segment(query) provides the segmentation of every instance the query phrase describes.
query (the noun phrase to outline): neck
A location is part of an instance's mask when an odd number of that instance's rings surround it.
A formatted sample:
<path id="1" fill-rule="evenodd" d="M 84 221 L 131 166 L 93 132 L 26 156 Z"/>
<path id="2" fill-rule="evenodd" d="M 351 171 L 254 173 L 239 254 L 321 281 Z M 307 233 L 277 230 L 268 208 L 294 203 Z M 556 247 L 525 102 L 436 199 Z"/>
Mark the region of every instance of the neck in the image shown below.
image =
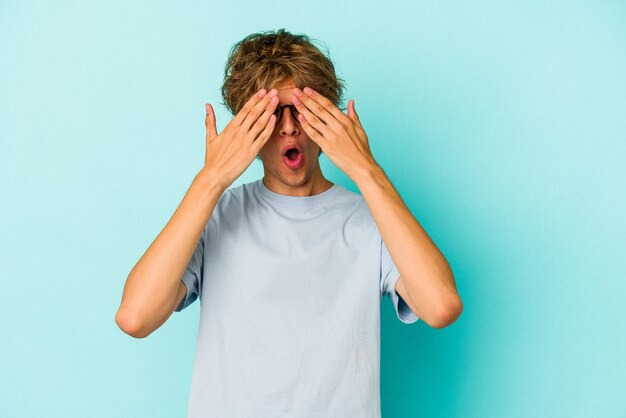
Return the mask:
<path id="1" fill-rule="evenodd" d="M 270 190 L 278 194 L 300 197 L 316 195 L 325 191 L 335 185 L 324 177 L 318 164 L 315 170 L 309 178 L 302 182 L 297 184 L 288 184 L 273 176 L 268 174 L 267 170 L 265 170 L 265 174 L 262 180 L 265 186 Z"/>

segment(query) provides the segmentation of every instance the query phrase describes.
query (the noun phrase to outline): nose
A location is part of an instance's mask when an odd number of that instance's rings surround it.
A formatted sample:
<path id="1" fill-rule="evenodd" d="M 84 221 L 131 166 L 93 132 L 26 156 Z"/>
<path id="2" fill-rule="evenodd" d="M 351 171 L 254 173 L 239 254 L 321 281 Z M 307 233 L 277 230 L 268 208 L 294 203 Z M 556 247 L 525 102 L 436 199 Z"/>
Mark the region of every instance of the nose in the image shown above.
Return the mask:
<path id="1" fill-rule="evenodd" d="M 278 124 L 279 131 L 281 135 L 294 136 L 298 135 L 300 131 L 299 122 L 294 118 L 290 108 L 288 107 L 284 107 L 281 119 Z"/>

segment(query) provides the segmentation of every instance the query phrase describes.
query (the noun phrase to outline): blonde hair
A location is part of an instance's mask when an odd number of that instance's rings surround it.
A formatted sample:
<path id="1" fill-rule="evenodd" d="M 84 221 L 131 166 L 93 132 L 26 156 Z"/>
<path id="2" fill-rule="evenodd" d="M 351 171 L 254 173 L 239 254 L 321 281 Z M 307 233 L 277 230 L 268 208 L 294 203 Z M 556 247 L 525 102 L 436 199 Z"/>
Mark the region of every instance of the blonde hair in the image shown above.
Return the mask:
<path id="1" fill-rule="evenodd" d="M 344 80 L 337 77 L 334 66 L 329 57 L 328 49 L 321 45 L 317 46 L 318 41 L 314 40 L 303 34 L 293 34 L 282 28 L 275 31 L 267 31 L 250 34 L 233 46 L 230 51 L 224 70 L 224 81 L 221 91 L 224 102 L 222 104 L 235 116 L 255 92 L 262 88 L 267 90 L 289 79 L 299 88 L 310 87 L 333 102 L 340 109 L 345 110 L 342 101 L 344 90 Z"/>

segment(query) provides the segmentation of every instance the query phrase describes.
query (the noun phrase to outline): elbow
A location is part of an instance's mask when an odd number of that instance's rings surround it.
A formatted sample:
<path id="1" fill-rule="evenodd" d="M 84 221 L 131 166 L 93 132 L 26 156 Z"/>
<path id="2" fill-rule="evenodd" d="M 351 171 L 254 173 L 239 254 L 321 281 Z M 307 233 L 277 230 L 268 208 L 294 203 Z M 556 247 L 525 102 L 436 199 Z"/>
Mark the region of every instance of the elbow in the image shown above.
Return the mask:
<path id="1" fill-rule="evenodd" d="M 145 331 L 140 322 L 136 317 L 125 313 L 120 309 L 117 313 L 115 317 L 115 321 L 118 327 L 125 333 L 133 337 L 138 339 L 147 337 L 150 333 Z"/>
<path id="2" fill-rule="evenodd" d="M 463 309 L 463 305 L 461 300 L 457 295 L 454 299 L 447 303 L 442 305 L 438 311 L 428 323 L 431 327 L 439 329 L 444 328 L 450 325 L 456 321 L 462 313 Z"/>

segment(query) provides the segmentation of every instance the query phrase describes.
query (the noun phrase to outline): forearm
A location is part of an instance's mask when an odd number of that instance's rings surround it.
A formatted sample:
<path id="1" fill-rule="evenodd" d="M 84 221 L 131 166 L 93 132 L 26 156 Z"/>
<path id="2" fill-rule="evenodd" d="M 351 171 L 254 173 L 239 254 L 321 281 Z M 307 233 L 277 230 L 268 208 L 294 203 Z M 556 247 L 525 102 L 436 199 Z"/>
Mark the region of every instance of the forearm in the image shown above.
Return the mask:
<path id="1" fill-rule="evenodd" d="M 419 309 L 422 314 L 432 318 L 436 317 L 449 307 L 457 303 L 458 296 L 452 271 L 446 259 L 407 207 L 380 166 L 376 165 L 363 171 L 355 181 L 364 198 L 377 225 L 382 237 L 397 268 L 411 300 L 411 304 Z"/>
<path id="2" fill-rule="evenodd" d="M 173 309 L 173 305 L 178 302 L 176 298 L 182 275 L 193 254 L 203 230 L 211 215 L 224 189 L 210 178 L 206 172 L 201 171 L 194 179 L 186 194 L 171 218 L 163 229 L 130 272 L 125 284 L 121 303 L 116 318 L 117 323 L 125 323 L 129 329 L 141 330 L 141 334 L 149 333 L 160 326 Z"/>

